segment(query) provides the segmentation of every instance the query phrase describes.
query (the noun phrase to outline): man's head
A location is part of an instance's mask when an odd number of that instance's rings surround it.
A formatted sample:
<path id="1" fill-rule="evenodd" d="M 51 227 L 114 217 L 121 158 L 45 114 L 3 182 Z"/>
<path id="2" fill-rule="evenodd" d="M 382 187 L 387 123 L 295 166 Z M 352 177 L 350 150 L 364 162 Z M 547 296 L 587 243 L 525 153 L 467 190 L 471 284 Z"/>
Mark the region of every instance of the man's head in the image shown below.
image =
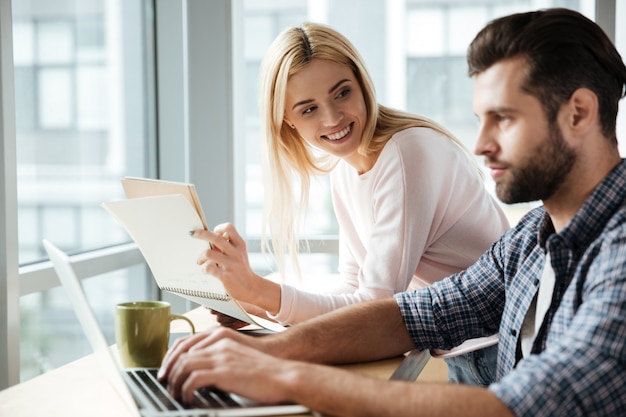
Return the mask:
<path id="1" fill-rule="evenodd" d="M 469 47 L 467 57 L 470 76 L 475 76 L 500 61 L 517 56 L 525 57 L 529 69 L 522 87 L 529 93 L 537 97 L 543 105 L 549 122 L 554 122 L 560 106 L 567 101 L 575 90 L 581 87 L 587 88 L 595 93 L 599 101 L 599 111 L 603 134 L 611 140 L 616 141 L 615 127 L 619 100 L 626 94 L 626 67 L 612 42 L 598 25 L 577 12 L 566 9 L 549 9 L 511 15 L 494 20 L 479 32 Z"/>
<path id="2" fill-rule="evenodd" d="M 552 9 L 513 15 L 494 20 L 477 35 L 468 50 L 469 74 L 475 77 L 474 110 L 480 121 L 480 131 L 475 152 L 484 156 L 495 181 L 497 195 L 504 203 L 515 203 L 534 200 L 555 201 L 571 200 L 572 192 L 578 192 L 581 166 L 576 166 L 579 160 L 591 161 L 589 153 L 604 149 L 612 155 L 607 161 L 619 160 L 615 130 L 618 102 L 623 95 L 626 82 L 626 68 L 613 44 L 597 25 L 578 13 L 564 9 Z M 586 139 L 596 136 L 607 138 L 600 143 Z"/>

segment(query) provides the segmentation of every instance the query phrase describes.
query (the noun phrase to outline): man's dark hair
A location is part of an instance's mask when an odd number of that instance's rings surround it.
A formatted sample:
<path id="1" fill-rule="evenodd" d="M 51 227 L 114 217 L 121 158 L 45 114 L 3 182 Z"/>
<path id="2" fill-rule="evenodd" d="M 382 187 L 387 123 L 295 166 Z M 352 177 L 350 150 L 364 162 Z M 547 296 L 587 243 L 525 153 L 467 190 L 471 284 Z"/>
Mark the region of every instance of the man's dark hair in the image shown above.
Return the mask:
<path id="1" fill-rule="evenodd" d="M 541 100 L 549 122 L 554 124 L 560 106 L 569 99 L 575 90 L 582 87 L 587 88 L 595 93 L 599 102 L 599 113 L 603 134 L 616 143 L 616 121 L 619 101 L 626 93 L 626 67 L 620 55 L 609 38 L 597 24 L 575 11 L 561 8 L 555 8 L 516 14 L 493 20 L 479 32 L 469 47 L 467 56 L 469 76 L 473 76 L 506 59 L 518 56 L 524 57 L 528 65 L 528 73 L 522 89 Z"/>

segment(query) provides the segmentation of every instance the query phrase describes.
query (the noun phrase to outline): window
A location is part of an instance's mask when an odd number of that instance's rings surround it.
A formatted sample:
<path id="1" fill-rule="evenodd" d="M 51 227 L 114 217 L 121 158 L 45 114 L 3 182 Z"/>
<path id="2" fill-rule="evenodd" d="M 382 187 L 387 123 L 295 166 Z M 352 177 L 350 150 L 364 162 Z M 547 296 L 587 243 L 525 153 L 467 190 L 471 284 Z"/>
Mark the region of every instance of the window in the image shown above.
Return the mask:
<path id="1" fill-rule="evenodd" d="M 15 98 L 18 174 L 18 192 L 20 247 L 20 264 L 41 260 L 45 255 L 40 241 L 44 236 L 69 251 L 90 249 L 125 242 L 128 238 L 99 206 L 102 201 L 123 196 L 118 180 L 125 175 L 147 175 L 146 161 L 149 138 L 145 125 L 150 110 L 145 100 L 147 84 L 143 30 L 145 23 L 141 14 L 141 1 L 124 2 L 123 11 L 120 4 L 99 0 L 83 2 L 44 2 L 23 2 L 13 1 Z"/>
<path id="2" fill-rule="evenodd" d="M 20 265 L 34 264 L 46 258 L 41 241 L 46 238 L 70 253 L 87 251 L 128 242 L 128 236 L 100 206 L 101 202 L 124 197 L 119 179 L 127 175 L 140 176 L 155 175 L 148 170 L 152 136 L 148 125 L 154 104 L 149 102 L 153 52 L 146 47 L 146 35 L 153 29 L 143 10 L 150 2 L 138 0 L 15 1 L 13 5 L 13 34 L 17 163 L 17 192 Z M 57 287 L 24 295 L 20 301 L 20 372 L 22 381 L 84 355 L 89 350 L 63 290 Z M 84 282 L 95 311 L 112 343 L 113 306 L 116 302 L 148 298 L 152 290 L 152 281 L 142 264 L 97 276 Z"/>

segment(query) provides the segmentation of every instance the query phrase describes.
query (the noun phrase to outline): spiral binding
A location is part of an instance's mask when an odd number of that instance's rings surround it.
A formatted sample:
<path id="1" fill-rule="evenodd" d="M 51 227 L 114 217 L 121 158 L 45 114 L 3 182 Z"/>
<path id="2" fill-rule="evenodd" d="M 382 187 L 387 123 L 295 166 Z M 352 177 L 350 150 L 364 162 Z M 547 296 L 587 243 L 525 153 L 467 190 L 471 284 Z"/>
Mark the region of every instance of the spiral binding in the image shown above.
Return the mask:
<path id="1" fill-rule="evenodd" d="M 193 290 L 177 288 L 167 287 L 162 287 L 163 290 L 171 292 L 185 295 L 210 299 L 226 302 L 230 301 L 231 297 L 227 294 L 216 293 L 199 290 Z"/>

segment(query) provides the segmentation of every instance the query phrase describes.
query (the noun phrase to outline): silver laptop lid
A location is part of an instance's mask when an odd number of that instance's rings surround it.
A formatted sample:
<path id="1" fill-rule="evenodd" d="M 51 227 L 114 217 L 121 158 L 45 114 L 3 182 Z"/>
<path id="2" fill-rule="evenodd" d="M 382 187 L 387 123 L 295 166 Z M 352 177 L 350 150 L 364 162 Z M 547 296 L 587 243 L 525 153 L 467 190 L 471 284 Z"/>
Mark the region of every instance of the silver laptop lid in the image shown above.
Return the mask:
<path id="1" fill-rule="evenodd" d="M 248 407 L 216 409 L 187 409 L 172 411 L 163 411 L 155 409 L 147 396 L 133 384 L 127 381 L 128 375 L 123 369 L 118 359 L 113 353 L 88 302 L 82 287 L 68 256 L 49 241 L 44 239 L 43 243 L 61 283 L 69 297 L 76 315 L 97 359 L 100 368 L 107 379 L 133 416 L 157 417 L 228 416 L 265 416 L 291 414 L 300 414 L 310 411 L 306 408 L 296 404 L 274 405 L 263 405 L 238 397 L 243 402 L 249 401 Z"/>
<path id="2" fill-rule="evenodd" d="M 42 241 L 60 281 L 66 292 L 82 328 L 97 359 L 99 367 L 129 410 L 136 416 L 140 416 L 135 402 L 127 386 L 124 382 L 121 373 L 121 366 L 115 358 L 87 300 L 79 280 L 66 254 L 47 240 Z"/>

